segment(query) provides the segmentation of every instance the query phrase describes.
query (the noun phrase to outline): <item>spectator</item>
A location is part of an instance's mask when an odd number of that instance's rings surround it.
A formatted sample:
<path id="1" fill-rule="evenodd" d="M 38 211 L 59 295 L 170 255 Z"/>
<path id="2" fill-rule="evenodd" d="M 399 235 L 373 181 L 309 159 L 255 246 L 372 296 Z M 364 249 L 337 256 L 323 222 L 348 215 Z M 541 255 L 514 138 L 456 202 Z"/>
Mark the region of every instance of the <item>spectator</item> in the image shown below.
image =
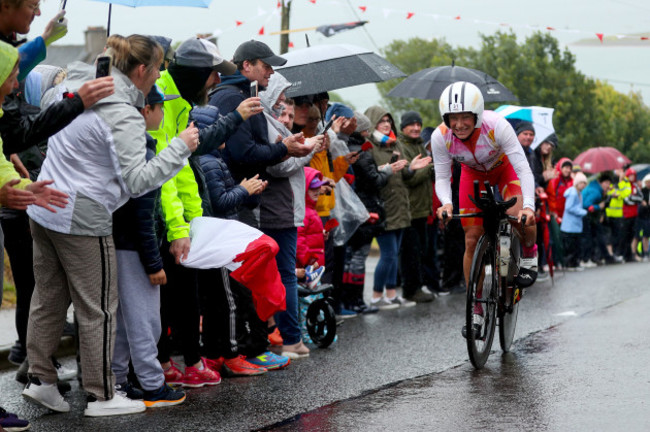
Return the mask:
<path id="1" fill-rule="evenodd" d="M 438 240 L 440 236 L 439 227 L 439 223 L 436 213 L 437 208 L 441 206 L 440 202 L 435 191 L 435 173 L 432 167 L 431 178 L 432 176 L 432 204 L 433 214 L 427 218 L 426 228 L 428 241 L 427 248 L 424 252 L 422 261 L 424 278 L 423 281 L 428 288 L 430 292 L 435 293 L 442 296 L 451 294 L 448 289 L 443 289 L 441 285 L 441 270 L 438 255 L 438 248 L 439 244 Z M 431 127 L 426 127 L 422 130 L 421 135 L 427 155 L 432 156 L 431 145 L 431 136 L 435 128 Z"/>
<path id="2" fill-rule="evenodd" d="M 642 242 L 642 258 L 644 262 L 648 262 L 649 252 L 650 224 L 650 174 L 647 174 L 642 181 L 642 187 L 641 191 L 643 199 L 642 200 L 639 207 L 639 212 L 637 220 L 637 227 L 635 230 L 638 240 Z"/>
<path id="3" fill-rule="evenodd" d="M 586 262 L 599 263 L 602 259 L 608 264 L 615 263 L 614 258 L 605 246 L 607 241 L 605 230 L 603 223 L 605 212 L 604 210 L 607 204 L 607 194 L 612 182 L 612 178 L 608 172 L 604 172 L 599 174 L 597 179 L 590 182 L 582 193 L 583 207 L 587 209 L 593 206 L 593 211 L 589 212 L 583 225 L 583 244 L 582 248 L 583 254 L 582 261 Z"/>
<path id="4" fill-rule="evenodd" d="M 521 121 L 516 125 L 515 130 L 518 139 L 524 151 L 524 153 L 532 169 L 533 150 L 531 147 L 533 141 L 535 137 L 535 131 L 534 127 L 532 123 L 527 121 Z"/>
<path id="5" fill-rule="evenodd" d="M 623 223 L 624 219 L 623 209 L 624 205 L 624 200 L 628 198 L 632 192 L 631 184 L 627 178 L 624 169 L 620 168 L 613 171 L 617 181 L 612 182 L 612 187 L 607 191 L 607 195 L 610 199 L 605 211 L 606 211 L 607 221 L 610 231 L 608 238 L 608 249 L 618 263 L 624 261 L 623 253 L 629 249 L 630 245 L 625 243 L 624 227 Z"/>
<path id="6" fill-rule="evenodd" d="M 554 178 L 550 180 L 546 188 L 548 207 L 550 214 L 551 220 L 547 223 L 553 239 L 552 246 L 552 251 L 554 262 L 560 264 L 564 262 L 564 252 L 561 241 L 556 241 L 558 227 L 561 222 L 565 204 L 564 192 L 573 185 L 572 168 L 572 163 L 570 159 L 566 158 L 561 158 L 555 166 L 558 175 Z"/>
<path id="7" fill-rule="evenodd" d="M 313 168 L 305 167 L 304 170 L 306 187 L 305 188 L 305 199 L 306 205 L 305 214 L 305 218 L 302 226 L 298 228 L 297 256 L 296 263 L 297 268 L 305 268 L 308 266 L 321 267 L 325 261 L 324 251 L 325 243 L 323 224 L 316 211 L 316 203 L 320 194 L 321 188 L 327 182 L 322 179 L 322 174 Z"/>
<path id="8" fill-rule="evenodd" d="M 641 260 L 637 254 L 634 240 L 636 236 L 635 230 L 639 207 L 643 199 L 641 191 L 637 184 L 637 174 L 634 169 L 628 168 L 625 172 L 626 179 L 630 185 L 630 194 L 624 199 L 622 224 L 619 248 L 622 258 L 627 262 L 636 262 Z"/>
<path id="9" fill-rule="evenodd" d="M 208 385 L 217 385 L 221 380 L 217 366 L 213 370 L 210 363 L 201 357 L 199 328 L 200 322 L 200 312 L 197 270 L 181 265 L 191 251 L 190 228 L 191 221 L 203 215 L 202 203 L 192 167 L 187 163 L 176 176 L 162 186 L 162 208 L 166 224 L 167 233 L 161 250 L 168 281 L 161 289 L 162 332 L 158 346 L 158 358 L 164 370 L 167 383 L 196 388 Z M 164 103 L 165 118 L 160 128 L 150 133 L 157 141 L 157 151 L 161 153 L 168 145 L 168 141 L 187 128 L 190 112 L 195 105 L 206 105 L 209 90 L 221 81 L 220 74 L 227 75 L 235 72 L 235 66 L 222 58 L 214 44 L 206 40 L 195 38 L 184 41 L 179 47 L 167 70 L 160 75 L 157 84 L 167 96 L 178 94 L 182 97 Z M 202 144 L 201 153 L 209 152 L 238 130 L 243 121 L 249 116 L 261 112 L 258 99 L 249 99 L 241 103 L 234 112 L 229 113 L 208 127 L 201 129 L 199 135 Z M 173 336 L 179 340 L 186 368 L 183 373 L 171 359 L 171 340 L 166 330 L 171 327 L 173 331 Z M 182 288 L 183 295 L 178 295 Z"/>
<path id="10" fill-rule="evenodd" d="M 109 365 L 113 355 L 115 324 L 114 317 L 117 310 L 117 280 L 111 221 L 113 212 L 131 196 L 140 195 L 159 186 L 178 172 L 198 143 L 198 132 L 193 127 L 169 144 L 164 153 L 147 162 L 144 120 L 134 106 L 143 104 L 143 92 L 149 92 L 159 74 L 158 68 L 162 60 L 162 48 L 146 36 L 133 35 L 126 38 L 114 35 L 106 42 L 113 59 L 112 75 L 115 86 L 115 94 L 94 106 L 92 111 L 84 112 L 62 131 L 50 138 L 48 156 L 43 165 L 39 178 L 52 177 L 70 197 L 69 211 L 52 214 L 30 208 L 28 212 L 34 244 L 34 260 L 35 286 L 29 320 L 27 342 L 31 379 L 23 392 L 24 396 L 55 411 L 68 412 L 70 407 L 56 389 L 57 373 L 50 359 L 58 345 L 70 300 L 74 305 L 78 320 L 84 388 L 89 394 L 85 416 L 119 415 L 144 411 L 145 403 L 129 400 L 114 390 L 115 382 Z M 79 63 L 71 65 L 69 76 L 62 86 L 69 91 L 75 91 L 95 76 L 95 68 Z"/>
<path id="11" fill-rule="evenodd" d="M 116 379 L 116 390 L 123 392 L 131 399 L 142 399 L 147 407 L 173 406 L 185 401 L 185 392 L 174 390 L 166 384 L 163 370 L 157 359 L 157 343 L 161 333 L 160 298 L 160 285 L 166 284 L 166 276 L 160 254 L 156 229 L 160 189 L 156 189 L 140 197 L 131 199 L 113 214 L 113 232 L 117 261 L 119 302 L 117 311 L 115 347 L 111 367 Z M 142 113 L 147 130 L 157 130 L 163 118 L 163 103 L 179 96 L 165 96 L 155 84 L 148 93 Z M 147 133 L 147 160 L 151 160 L 155 155 L 156 142 Z M 129 371 L 130 360 L 142 392 L 126 380 Z"/>
<path id="12" fill-rule="evenodd" d="M 384 230 L 386 223 L 386 214 L 380 192 L 387 183 L 389 176 L 393 175 L 393 167 L 397 173 L 403 165 L 404 161 L 398 161 L 379 169 L 372 155 L 372 144 L 367 140 L 372 126 L 369 119 L 362 113 L 354 112 L 357 123 L 357 129 L 349 137 L 348 146 L 351 151 L 359 154 L 359 159 L 352 167 L 355 179 L 355 191 L 369 213 L 374 214 L 373 220 L 367 221 L 358 228 L 347 243 L 345 252 L 342 297 L 343 307 L 354 312 L 367 314 L 379 312 L 377 306 L 365 304 L 363 295 L 366 272 L 366 260 L 370 250 L 372 239 Z"/>
<path id="13" fill-rule="evenodd" d="M 396 175 L 392 175 L 381 192 L 385 204 L 386 216 L 386 226 L 384 232 L 378 235 L 377 239 L 380 249 L 380 258 L 376 268 L 371 305 L 375 305 L 380 309 L 392 309 L 400 306 L 405 307 L 414 306 L 415 302 L 410 301 L 397 294 L 398 251 L 400 247 L 403 229 L 410 225 L 410 210 L 408 198 L 408 191 L 403 181 L 413 176 L 416 170 L 423 168 L 431 162 L 431 157 L 422 158 L 418 155 L 410 163 L 401 157 L 404 153 L 401 142 L 397 140 L 395 133 L 396 129 L 392 116 L 385 110 L 378 106 L 372 106 L 364 113 L 369 119 L 373 128 L 370 138 L 373 148 L 373 158 L 382 170 L 386 164 L 391 164 L 391 168 Z M 398 165 L 393 166 L 394 159 L 402 162 Z M 403 170 L 408 165 L 409 169 Z"/>
<path id="14" fill-rule="evenodd" d="M 278 268 L 287 293 L 286 311 L 274 315 L 283 340 L 282 355 L 293 359 L 309 356 L 309 349 L 302 343 L 298 317 L 297 282 L 295 272 L 297 232 L 294 222 L 293 201 L 287 194 L 292 195 L 291 185 L 286 177 L 267 176 L 266 168 L 276 165 L 288 156 L 300 157 L 309 155 L 315 146 L 314 142 L 305 145 L 302 135 L 292 135 L 284 138 L 280 141 L 270 141 L 268 124 L 266 117 L 253 117 L 242 125 L 236 134 L 226 141 L 224 157 L 236 181 L 250 177 L 257 173 L 264 179 L 277 178 L 269 183 L 277 183 L 264 192 L 270 194 L 278 194 L 275 202 L 264 202 L 267 197 L 261 196 L 264 208 L 260 208 L 260 199 L 247 200 L 239 213 L 239 220 L 254 227 L 261 227 L 263 231 L 277 242 L 280 251 L 276 258 Z M 260 90 L 265 90 L 273 73 L 273 66 L 282 66 L 287 60 L 274 54 L 270 48 L 262 42 L 252 40 L 242 44 L 236 49 L 233 60 L 237 67 L 237 72 L 223 82 L 211 96 L 210 104 L 216 106 L 223 113 L 229 113 L 250 91 L 251 82 L 257 81 Z M 273 218 L 271 208 L 282 211 L 277 218 Z"/>
<path id="15" fill-rule="evenodd" d="M 404 298 L 418 303 L 433 302 L 433 294 L 423 291 L 424 277 L 423 257 L 428 248 L 427 221 L 432 214 L 432 200 L 433 196 L 432 185 L 433 166 L 432 165 L 418 171 L 412 177 L 403 180 L 408 190 L 409 204 L 411 215 L 410 226 L 404 229 L 400 254 L 400 262 L 401 276 Z M 417 156 L 423 157 L 427 156 L 420 133 L 422 129 L 422 119 L 419 113 L 414 111 L 409 111 L 402 115 L 400 125 L 401 130 L 398 137 L 403 146 L 405 160 L 410 162 Z"/>
<path id="16" fill-rule="evenodd" d="M 573 186 L 569 188 L 563 193 L 566 200 L 566 205 L 563 213 L 561 227 L 561 233 L 565 258 L 564 264 L 567 271 L 581 271 L 585 269 L 579 265 L 581 253 L 580 246 L 580 236 L 583 230 L 583 217 L 589 212 L 583 208 L 581 192 L 587 186 L 587 180 L 584 174 L 578 173 L 573 180 Z M 590 206 L 591 211 L 595 210 L 594 206 Z"/>

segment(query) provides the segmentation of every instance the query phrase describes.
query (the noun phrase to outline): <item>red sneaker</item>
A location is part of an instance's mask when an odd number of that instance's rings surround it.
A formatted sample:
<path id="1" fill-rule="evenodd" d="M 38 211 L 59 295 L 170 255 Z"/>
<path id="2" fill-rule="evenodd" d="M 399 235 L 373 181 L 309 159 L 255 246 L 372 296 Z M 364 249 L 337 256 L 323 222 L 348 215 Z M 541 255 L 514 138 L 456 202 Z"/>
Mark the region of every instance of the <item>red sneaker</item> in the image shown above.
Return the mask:
<path id="1" fill-rule="evenodd" d="M 281 346 L 283 345 L 283 341 L 278 328 L 276 327 L 274 331 L 268 335 L 268 337 L 269 341 L 272 346 Z"/>
<path id="2" fill-rule="evenodd" d="M 170 368 L 164 371 L 165 382 L 170 385 L 183 385 L 183 379 L 184 375 L 183 374 L 178 367 L 178 364 L 171 360 L 171 364 Z"/>
<path id="3" fill-rule="evenodd" d="M 223 364 L 224 362 L 224 357 L 218 357 L 220 358 L 213 359 L 205 358 L 207 366 L 211 369 L 216 372 L 221 373 Z"/>
<path id="4" fill-rule="evenodd" d="M 205 358 L 200 358 L 203 365 L 203 369 L 199 369 L 191 366 L 186 366 L 182 384 L 184 387 L 199 388 L 208 385 L 212 386 L 217 385 L 221 382 L 221 377 L 219 373 L 213 370 L 208 366 Z"/>
<path id="5" fill-rule="evenodd" d="M 243 355 L 238 355 L 240 356 L 230 359 L 225 359 L 223 366 L 223 371 L 226 376 L 234 377 L 239 376 L 251 376 L 265 374 L 268 370 L 264 367 L 255 365 L 247 361 Z"/>

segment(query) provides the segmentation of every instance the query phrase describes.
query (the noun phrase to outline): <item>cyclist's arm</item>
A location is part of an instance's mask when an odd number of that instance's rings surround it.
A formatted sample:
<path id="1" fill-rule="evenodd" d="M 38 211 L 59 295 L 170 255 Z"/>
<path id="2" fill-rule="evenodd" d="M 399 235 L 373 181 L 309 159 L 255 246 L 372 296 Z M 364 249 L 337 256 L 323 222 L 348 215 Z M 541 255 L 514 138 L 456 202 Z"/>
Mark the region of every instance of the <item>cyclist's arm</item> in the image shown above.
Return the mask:
<path id="1" fill-rule="evenodd" d="M 452 175 L 451 171 L 452 165 L 452 159 L 448 151 L 444 142 L 444 139 L 439 129 L 436 129 L 432 135 L 431 140 L 432 150 L 435 169 L 435 185 L 436 193 L 442 205 L 452 204 L 452 198 L 451 181 Z"/>
<path id="2" fill-rule="evenodd" d="M 523 198 L 523 207 L 535 211 L 535 188 L 533 175 L 525 155 L 522 148 L 512 127 L 505 119 L 500 119 L 495 128 L 495 138 L 497 142 L 502 147 L 514 169 L 521 183 Z"/>

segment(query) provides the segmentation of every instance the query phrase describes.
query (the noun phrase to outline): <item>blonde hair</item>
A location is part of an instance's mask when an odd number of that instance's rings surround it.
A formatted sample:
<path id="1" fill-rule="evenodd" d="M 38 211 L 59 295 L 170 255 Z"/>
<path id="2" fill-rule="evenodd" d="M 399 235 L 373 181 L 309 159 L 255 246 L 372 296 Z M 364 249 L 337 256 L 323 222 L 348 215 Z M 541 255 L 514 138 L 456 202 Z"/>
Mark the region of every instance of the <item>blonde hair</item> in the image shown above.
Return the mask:
<path id="1" fill-rule="evenodd" d="M 111 35 L 106 42 L 107 49 L 105 53 L 112 56 L 112 65 L 128 76 L 140 65 L 144 65 L 149 69 L 158 69 L 163 61 L 164 53 L 162 47 L 154 40 L 148 37 L 136 34 L 125 37 L 118 35 Z"/>

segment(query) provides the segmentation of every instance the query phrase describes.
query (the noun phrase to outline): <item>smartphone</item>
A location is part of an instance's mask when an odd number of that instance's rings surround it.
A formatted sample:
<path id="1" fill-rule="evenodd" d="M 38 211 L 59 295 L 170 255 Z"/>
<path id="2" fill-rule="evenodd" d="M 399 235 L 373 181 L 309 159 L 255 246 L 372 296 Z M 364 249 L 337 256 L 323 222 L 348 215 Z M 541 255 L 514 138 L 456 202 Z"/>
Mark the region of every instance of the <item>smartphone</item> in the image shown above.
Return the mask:
<path id="1" fill-rule="evenodd" d="M 331 126 L 332 126 L 334 119 L 332 118 L 326 125 L 322 132 L 320 133 L 323 135 L 325 135 Z"/>
<path id="2" fill-rule="evenodd" d="M 399 154 L 395 153 L 393 153 L 390 159 L 390 164 L 397 162 L 399 158 Z"/>
<path id="3" fill-rule="evenodd" d="M 112 57 L 108 55 L 103 55 L 97 58 L 96 74 L 96 78 L 110 76 L 111 74 Z"/>
<path id="4" fill-rule="evenodd" d="M 250 96 L 253 97 L 258 97 L 258 81 L 256 80 L 254 81 L 252 81 L 250 85 Z"/>

